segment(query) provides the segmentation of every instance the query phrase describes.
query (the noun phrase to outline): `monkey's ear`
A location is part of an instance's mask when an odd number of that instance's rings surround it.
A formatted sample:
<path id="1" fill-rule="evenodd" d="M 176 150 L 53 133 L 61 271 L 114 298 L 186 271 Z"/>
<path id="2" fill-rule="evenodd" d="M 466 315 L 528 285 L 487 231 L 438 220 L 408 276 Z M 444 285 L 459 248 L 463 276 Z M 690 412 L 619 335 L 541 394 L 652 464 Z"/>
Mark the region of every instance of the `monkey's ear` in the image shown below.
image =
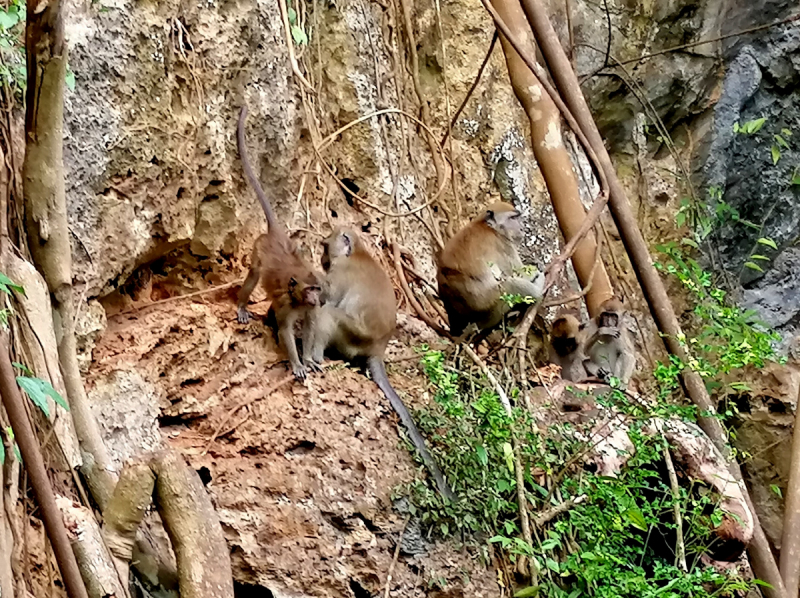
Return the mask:
<path id="1" fill-rule="evenodd" d="M 291 290 L 295 289 L 298 284 L 298 282 L 295 277 L 290 277 L 288 284 L 289 288 Z"/>
<path id="2" fill-rule="evenodd" d="M 494 210 L 488 209 L 487 210 L 484 218 L 486 222 L 491 223 L 495 223 L 495 214 Z"/>
<path id="3" fill-rule="evenodd" d="M 350 234 L 345 231 L 342 235 L 345 242 L 345 253 L 348 257 L 351 255 L 353 247 L 353 242 Z"/>

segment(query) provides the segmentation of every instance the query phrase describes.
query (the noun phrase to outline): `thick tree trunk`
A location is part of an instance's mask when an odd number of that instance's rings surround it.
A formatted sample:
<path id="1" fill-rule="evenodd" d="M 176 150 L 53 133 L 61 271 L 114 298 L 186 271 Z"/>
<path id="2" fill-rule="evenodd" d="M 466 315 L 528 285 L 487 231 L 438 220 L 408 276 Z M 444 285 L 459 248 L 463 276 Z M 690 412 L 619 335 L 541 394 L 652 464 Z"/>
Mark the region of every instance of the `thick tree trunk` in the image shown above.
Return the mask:
<path id="1" fill-rule="evenodd" d="M 75 427 L 85 457 L 82 469 L 94 497 L 102 509 L 113 490 L 115 479 L 111 462 L 88 403 L 77 363 L 74 324 L 75 310 L 72 283 L 72 258 L 65 197 L 62 148 L 63 128 L 63 96 L 65 83 L 66 49 L 58 0 L 40 2 L 28 1 L 27 6 L 26 45 L 28 76 L 26 116 L 26 153 L 23 168 L 23 184 L 28 242 L 35 263 L 42 273 L 52 294 L 55 309 L 60 317 L 57 332 L 59 354 L 64 381 Z"/>
<path id="2" fill-rule="evenodd" d="M 501 33 L 500 38 L 514 92 L 529 118 L 533 151 L 549 192 L 552 204 L 562 232 L 567 242 L 576 235 L 586 216 L 580 197 L 576 174 L 568 151 L 563 141 L 561 115 L 558 109 L 535 75 L 505 37 Z M 614 295 L 602 262 L 595 269 L 593 279 L 591 275 L 596 255 L 596 242 L 594 234 L 590 231 L 578 245 L 571 261 L 580 283 L 583 288 L 592 280 L 592 286 L 585 298 L 590 315 L 596 314 L 602 302 Z M 492 4 L 508 27 L 513 37 L 529 45 L 529 54 L 535 57 L 535 49 L 531 43 L 532 35 L 518 0 L 493 0 Z"/>
<path id="3" fill-rule="evenodd" d="M 796 408 L 796 415 L 793 433 L 793 438 L 788 486 L 785 501 L 785 511 L 780 556 L 780 572 L 786 588 L 787 598 L 797 598 L 800 581 L 800 404 Z"/>
<path id="4" fill-rule="evenodd" d="M 608 179 L 610 193 L 609 206 L 623 242 L 658 328 L 661 332 L 668 351 L 687 364 L 688 357 L 680 341 L 683 336 L 671 302 L 656 269 L 627 198 L 581 90 L 576 76 L 542 4 L 536 0 L 522 0 L 522 4 L 548 67 L 564 100 L 591 144 Z M 748 550 L 755 574 L 772 587 L 762 589 L 769 598 L 784 598 L 786 594 L 778 567 L 749 496 L 745 490 L 745 497 L 755 520 L 754 536 Z M 689 398 L 698 406 L 701 414 L 716 412 L 701 376 L 687 367 L 681 375 Z M 730 452 L 727 445 L 726 434 L 717 417 L 700 415 L 699 424 L 721 452 L 729 458 Z M 740 482 L 742 477 L 738 463 L 730 459 L 731 471 Z"/>

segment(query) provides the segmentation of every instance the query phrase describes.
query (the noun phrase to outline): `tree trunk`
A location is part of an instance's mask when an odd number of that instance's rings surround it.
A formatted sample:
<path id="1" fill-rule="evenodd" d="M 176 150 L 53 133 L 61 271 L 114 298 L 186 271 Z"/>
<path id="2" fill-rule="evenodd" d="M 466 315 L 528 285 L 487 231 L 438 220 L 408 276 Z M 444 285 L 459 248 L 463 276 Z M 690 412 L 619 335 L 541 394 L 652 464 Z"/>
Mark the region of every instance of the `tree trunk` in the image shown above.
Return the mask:
<path id="1" fill-rule="evenodd" d="M 84 454 L 83 472 L 95 499 L 102 509 L 110 496 L 115 482 L 112 464 L 88 404 L 77 362 L 74 328 L 75 307 L 73 298 L 71 245 L 67 217 L 63 165 L 63 97 L 65 82 L 66 50 L 59 0 L 41 2 L 29 1 L 27 5 L 26 46 L 28 76 L 26 118 L 26 153 L 23 168 L 23 184 L 28 242 L 35 263 L 42 273 L 52 294 L 54 306 L 60 318 L 57 328 L 58 347 L 62 371 L 76 431 Z"/>
<path id="2" fill-rule="evenodd" d="M 529 119 L 533 152 L 546 183 L 560 228 L 567 242 L 577 233 L 587 214 L 580 199 L 576 174 L 570 155 L 563 141 L 560 112 L 537 78 L 502 33 L 500 38 L 514 92 Z M 492 4 L 510 29 L 510 35 L 524 43 L 533 39 L 518 0 L 494 0 Z M 573 266 L 582 288 L 589 283 L 596 255 L 596 239 L 590 231 L 578 245 L 572 259 Z M 611 297 L 613 293 L 604 265 L 600 263 L 595 269 L 591 288 L 585 298 L 590 315 L 595 315 L 603 301 Z M 535 56 L 533 44 L 529 42 L 530 56 Z"/>

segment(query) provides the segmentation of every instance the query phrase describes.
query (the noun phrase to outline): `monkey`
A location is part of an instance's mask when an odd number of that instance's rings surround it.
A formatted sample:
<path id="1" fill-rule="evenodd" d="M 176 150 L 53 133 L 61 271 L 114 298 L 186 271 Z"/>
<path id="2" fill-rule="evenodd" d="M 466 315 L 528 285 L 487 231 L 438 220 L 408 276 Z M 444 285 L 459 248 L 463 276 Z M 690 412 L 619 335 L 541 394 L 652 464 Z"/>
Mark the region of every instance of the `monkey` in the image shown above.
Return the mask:
<path id="1" fill-rule="evenodd" d="M 323 287 L 324 304 L 311 316 L 310 353 L 303 352 L 309 368 L 319 370 L 325 350 L 331 348 L 348 360 L 364 358 L 371 376 L 395 410 L 435 481 L 441 494 L 450 501 L 454 500 L 454 495 L 433 457 L 407 408 L 388 380 L 384 362 L 385 349 L 396 328 L 396 298 L 390 278 L 369 253 L 360 237 L 352 229 L 338 228 L 324 241 L 322 262 L 326 275 Z"/>
<path id="2" fill-rule="evenodd" d="M 519 211 L 508 203 L 500 202 L 489 206 L 451 239 L 437 255 L 437 278 L 439 294 L 447 312 L 451 335 L 459 338 L 472 323 L 481 331 L 488 330 L 499 324 L 511 307 L 503 295 L 516 295 L 541 299 L 544 288 L 544 276 L 538 271 L 535 277 L 522 276 L 519 271 L 524 268 L 516 248 L 522 237 Z"/>
<path id="3" fill-rule="evenodd" d="M 588 374 L 584 364 L 586 357 L 584 353 L 582 327 L 577 317 L 571 311 L 562 311 L 557 316 L 552 325 L 550 335 L 550 361 L 560 366 L 562 379 L 578 383 L 582 382 L 588 378 Z"/>
<path id="4" fill-rule="evenodd" d="M 237 135 L 238 147 L 244 172 L 265 213 L 268 227 L 267 233 L 258 237 L 254 244 L 249 273 L 238 294 L 237 319 L 242 325 L 250 320 L 251 315 L 247 309 L 248 299 L 260 281 L 271 302 L 270 308 L 276 319 L 279 340 L 287 352 L 293 374 L 297 380 L 304 380 L 307 375 L 307 368 L 301 361 L 297 350 L 294 327 L 300 317 L 305 317 L 303 336 L 308 334 L 308 313 L 318 308 L 322 304 L 320 277 L 306 263 L 300 255 L 296 246 L 280 223 L 253 170 L 247 156 L 245 134 L 247 107 L 242 106 L 239 118 Z"/>
<path id="5" fill-rule="evenodd" d="M 629 382 L 635 366 L 634 345 L 626 326 L 626 311 L 622 303 L 617 298 L 610 298 L 601 305 L 601 311 L 589 325 L 586 331 L 586 340 L 584 346 L 584 352 L 587 358 L 584 362 L 584 366 L 589 374 L 597 377 L 607 383 L 612 375 L 621 381 L 623 388 Z"/>

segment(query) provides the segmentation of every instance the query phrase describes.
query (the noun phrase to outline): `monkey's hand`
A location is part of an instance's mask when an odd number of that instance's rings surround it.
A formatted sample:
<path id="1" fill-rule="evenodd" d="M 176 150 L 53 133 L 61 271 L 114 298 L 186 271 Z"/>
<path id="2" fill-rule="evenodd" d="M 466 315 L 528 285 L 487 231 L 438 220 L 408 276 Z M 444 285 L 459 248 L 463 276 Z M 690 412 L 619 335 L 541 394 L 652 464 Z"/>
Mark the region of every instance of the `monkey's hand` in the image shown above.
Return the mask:
<path id="1" fill-rule="evenodd" d="M 597 330 L 597 337 L 604 337 L 619 338 L 621 333 L 620 329 L 617 327 L 602 327 Z"/>
<path id="2" fill-rule="evenodd" d="M 323 368 L 321 364 L 316 361 L 312 359 L 307 359 L 309 360 L 305 360 L 305 365 L 308 370 L 315 372 L 322 372 Z"/>
<path id="3" fill-rule="evenodd" d="M 308 374 L 308 370 L 306 366 L 300 363 L 292 366 L 292 371 L 294 375 L 295 379 L 301 382 L 305 380 Z"/>
<path id="4" fill-rule="evenodd" d="M 237 319 L 239 323 L 244 324 L 248 323 L 251 318 L 250 312 L 244 307 L 240 307 L 237 311 Z"/>

